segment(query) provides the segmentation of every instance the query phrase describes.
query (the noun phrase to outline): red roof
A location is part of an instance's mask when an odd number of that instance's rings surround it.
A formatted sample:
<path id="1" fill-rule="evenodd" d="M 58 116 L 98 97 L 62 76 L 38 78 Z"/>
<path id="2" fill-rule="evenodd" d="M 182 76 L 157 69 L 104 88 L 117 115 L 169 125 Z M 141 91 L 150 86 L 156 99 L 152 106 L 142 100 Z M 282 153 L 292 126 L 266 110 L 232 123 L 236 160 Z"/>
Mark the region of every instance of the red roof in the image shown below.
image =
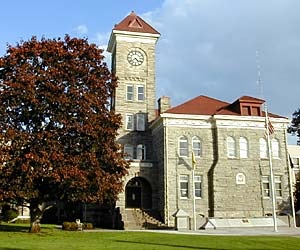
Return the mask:
<path id="1" fill-rule="evenodd" d="M 233 104 L 215 99 L 210 97 L 204 96 L 201 95 L 190 100 L 182 104 L 172 108 L 166 111 L 165 113 L 179 114 L 198 115 L 241 115 L 241 113 L 236 110 L 233 105 L 235 103 L 238 101 L 250 103 L 254 103 L 263 104 L 264 100 L 248 96 L 243 96 L 233 103 Z M 285 118 L 284 117 L 277 115 L 269 113 L 269 117 Z M 266 115 L 262 111 L 262 116 Z"/>
<path id="2" fill-rule="evenodd" d="M 261 104 L 265 102 L 264 100 L 249 96 L 243 96 L 238 99 L 240 101 L 251 103 L 249 102 L 256 103 L 261 103 Z"/>
<path id="3" fill-rule="evenodd" d="M 122 20 L 119 24 L 116 24 L 113 30 L 125 31 L 136 32 L 146 33 L 157 34 L 161 34 L 157 31 L 151 26 L 143 20 L 143 19 L 136 15 L 134 11 L 132 11 L 129 15 Z"/>
<path id="4" fill-rule="evenodd" d="M 212 115 L 216 113 L 220 109 L 229 105 L 229 103 L 205 96 L 198 96 L 182 104 L 168 110 L 164 113 L 184 114 L 199 115 Z"/>

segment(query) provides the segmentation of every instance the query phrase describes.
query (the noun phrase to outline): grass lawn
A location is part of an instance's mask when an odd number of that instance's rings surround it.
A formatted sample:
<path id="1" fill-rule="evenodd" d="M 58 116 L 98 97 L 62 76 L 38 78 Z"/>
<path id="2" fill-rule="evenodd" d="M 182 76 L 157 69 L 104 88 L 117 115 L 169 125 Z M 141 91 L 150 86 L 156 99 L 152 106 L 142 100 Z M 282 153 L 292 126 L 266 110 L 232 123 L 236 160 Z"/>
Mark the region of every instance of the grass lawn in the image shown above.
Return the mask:
<path id="1" fill-rule="evenodd" d="M 295 237 L 265 236 L 222 236 L 186 235 L 159 233 L 143 232 L 129 232 L 125 231 L 107 232 L 66 232 L 49 225 L 42 225 L 42 232 L 38 234 L 33 234 L 27 233 L 28 229 L 28 225 L 16 225 L 0 224 L 0 250 L 55 250 L 75 250 L 79 249 L 88 250 L 104 249 L 123 250 L 149 250 L 157 249 L 161 250 L 168 249 L 198 249 L 221 250 L 234 249 L 245 250 L 249 249 L 253 250 L 274 249 L 292 249 L 290 250 L 300 249 L 300 238 Z"/>

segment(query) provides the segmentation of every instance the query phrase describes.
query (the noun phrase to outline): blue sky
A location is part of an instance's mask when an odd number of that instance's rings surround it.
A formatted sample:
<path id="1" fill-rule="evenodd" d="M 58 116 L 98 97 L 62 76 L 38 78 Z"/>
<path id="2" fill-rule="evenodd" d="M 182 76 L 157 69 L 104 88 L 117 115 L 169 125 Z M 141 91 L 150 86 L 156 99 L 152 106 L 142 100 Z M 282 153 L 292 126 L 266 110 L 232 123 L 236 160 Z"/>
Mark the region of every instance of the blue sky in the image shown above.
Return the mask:
<path id="1" fill-rule="evenodd" d="M 1 1 L 0 44 L 0 55 L 4 55 L 7 43 L 14 44 L 21 39 L 27 40 L 33 35 L 49 38 L 63 37 L 65 33 L 79 37 L 87 37 L 89 41 L 105 48 L 112 28 L 133 10 L 145 20 L 151 24 L 162 34 L 157 46 L 157 96 L 169 95 L 173 106 L 199 95 L 205 95 L 225 101 L 232 102 L 241 96 L 246 95 L 261 97 L 267 101 L 270 111 L 290 118 L 293 112 L 300 107 L 299 95 L 300 91 L 300 34 L 299 30 L 300 18 L 300 0 L 143 0 L 117 0 L 113 1 L 105 0 L 56 0 L 46 1 L 30 0 L 23 0 Z M 259 61 L 261 72 L 262 92 L 257 83 L 258 76 L 256 51 L 259 51 Z M 109 54 L 105 53 L 109 62 Z"/>

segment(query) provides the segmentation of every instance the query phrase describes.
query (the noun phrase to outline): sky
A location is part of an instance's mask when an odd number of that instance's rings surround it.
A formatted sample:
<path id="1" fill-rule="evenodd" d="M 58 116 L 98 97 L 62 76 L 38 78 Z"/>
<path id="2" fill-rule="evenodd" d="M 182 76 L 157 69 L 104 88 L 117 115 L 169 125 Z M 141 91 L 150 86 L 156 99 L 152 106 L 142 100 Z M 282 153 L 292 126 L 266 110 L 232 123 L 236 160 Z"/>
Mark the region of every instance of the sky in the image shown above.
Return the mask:
<path id="1" fill-rule="evenodd" d="M 164 95 L 171 97 L 171 105 L 175 106 L 199 95 L 205 95 L 230 103 L 244 95 L 261 98 L 267 101 L 269 111 L 286 117 L 291 118 L 294 111 L 300 108 L 299 98 L 300 92 L 300 0 L 138 0 L 50 0 L 46 1 L 34 0 L 12 0 L 1 2 L 0 43 L 0 57 L 5 54 L 7 44 L 14 45 L 21 40 L 27 40 L 33 36 L 49 38 L 62 37 L 66 34 L 76 37 L 83 37 L 105 49 L 113 26 L 118 23 L 133 10 L 160 32 L 161 36 L 157 44 L 157 56 L 156 73 L 157 97 Z M 105 51 L 106 61 L 110 63 L 110 54 Z"/>

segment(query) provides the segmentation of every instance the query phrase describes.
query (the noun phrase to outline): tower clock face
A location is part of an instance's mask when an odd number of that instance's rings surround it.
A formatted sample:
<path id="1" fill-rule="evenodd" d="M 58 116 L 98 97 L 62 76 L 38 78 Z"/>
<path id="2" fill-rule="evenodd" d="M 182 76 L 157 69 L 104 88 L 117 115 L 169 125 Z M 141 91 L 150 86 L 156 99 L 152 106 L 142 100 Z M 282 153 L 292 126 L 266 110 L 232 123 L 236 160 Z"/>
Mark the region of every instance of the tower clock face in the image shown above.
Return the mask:
<path id="1" fill-rule="evenodd" d="M 142 64 L 144 60 L 144 56 L 143 55 L 140 51 L 136 50 L 131 50 L 128 54 L 127 59 L 130 64 L 134 66 L 138 66 Z"/>

